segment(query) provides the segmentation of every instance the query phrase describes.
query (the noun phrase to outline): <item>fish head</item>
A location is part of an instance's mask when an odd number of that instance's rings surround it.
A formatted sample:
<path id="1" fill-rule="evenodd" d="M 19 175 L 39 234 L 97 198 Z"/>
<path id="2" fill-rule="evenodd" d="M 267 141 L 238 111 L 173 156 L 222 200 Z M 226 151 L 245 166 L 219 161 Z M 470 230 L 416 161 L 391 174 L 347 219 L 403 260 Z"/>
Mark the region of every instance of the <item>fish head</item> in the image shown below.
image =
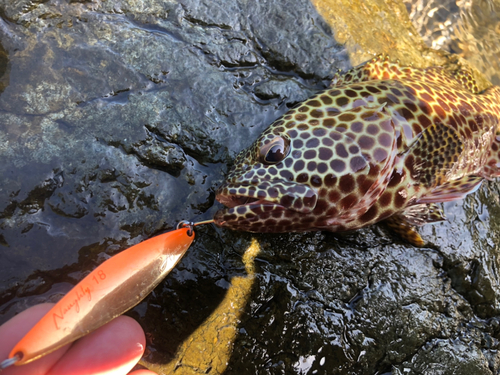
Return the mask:
<path id="1" fill-rule="evenodd" d="M 386 164 L 386 160 L 376 160 L 365 151 L 353 135 L 346 131 L 351 124 L 340 126 L 324 126 L 320 123 L 312 127 L 310 123 L 293 121 L 290 112 L 267 128 L 252 145 L 237 156 L 224 184 L 217 190 L 216 199 L 227 207 L 217 212 L 214 218 L 216 225 L 232 229 L 254 232 L 283 232 L 317 230 L 342 224 L 342 216 L 353 216 L 351 211 L 367 199 L 365 195 L 371 191 L 381 170 L 381 164 Z M 388 131 L 395 130 L 390 126 Z"/>
<path id="2" fill-rule="evenodd" d="M 276 219 L 281 218 L 286 212 L 308 214 L 315 208 L 318 197 L 317 189 L 310 185 L 309 181 L 303 181 L 298 177 L 293 168 L 294 155 L 299 156 L 296 150 L 292 150 L 292 140 L 288 134 L 265 133 L 252 146 L 238 155 L 225 183 L 217 190 L 216 199 L 229 208 L 219 211 L 216 215 L 216 223 L 222 226 L 240 230 L 255 231 L 263 231 L 262 227 L 266 222 L 268 231 L 275 233 L 281 225 Z"/>

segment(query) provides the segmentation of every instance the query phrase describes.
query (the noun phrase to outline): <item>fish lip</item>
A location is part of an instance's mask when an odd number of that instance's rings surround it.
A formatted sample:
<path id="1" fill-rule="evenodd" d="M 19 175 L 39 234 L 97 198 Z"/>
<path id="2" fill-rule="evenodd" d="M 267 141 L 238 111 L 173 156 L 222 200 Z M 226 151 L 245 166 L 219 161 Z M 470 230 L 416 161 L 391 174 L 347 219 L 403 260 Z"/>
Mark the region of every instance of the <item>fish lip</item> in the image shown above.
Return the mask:
<path id="1" fill-rule="evenodd" d="M 283 205 L 278 204 L 278 203 L 263 199 L 255 198 L 249 196 L 241 195 L 216 195 L 216 200 L 223 204 L 228 209 L 237 207 L 241 206 L 260 205 L 272 205 L 280 207 L 286 209 Z"/>
<path id="2" fill-rule="evenodd" d="M 238 208 L 248 206 L 252 211 L 252 208 L 257 208 L 263 211 L 269 212 L 270 211 L 274 212 L 279 211 L 289 211 L 284 206 L 280 205 L 270 202 L 266 202 L 261 204 L 256 202 L 251 202 L 244 205 L 240 205 L 232 207 L 228 207 L 223 209 L 219 209 L 214 215 L 213 220 L 216 225 L 222 227 L 229 227 L 230 229 L 241 230 L 249 230 L 246 226 L 245 222 L 249 223 L 259 221 L 259 216 L 255 215 L 250 219 L 244 218 L 238 214 Z M 273 232 L 272 230 L 269 232 Z"/>
<path id="3" fill-rule="evenodd" d="M 293 182 L 280 180 L 268 181 L 267 180 L 259 181 L 254 180 L 250 182 L 240 183 L 228 183 L 221 186 L 216 193 L 215 199 L 221 203 L 229 209 L 240 206 L 261 205 L 271 205 L 276 208 L 305 213 L 309 213 L 315 208 L 318 198 L 318 194 L 316 190 L 310 186 Z M 240 188 L 248 189 L 252 188 L 262 190 L 264 195 L 269 194 L 271 190 L 279 196 L 271 197 L 259 196 L 259 192 L 252 195 L 248 194 L 236 193 Z M 236 192 L 230 193 L 232 191 Z"/>
<path id="4" fill-rule="evenodd" d="M 223 204 L 225 207 L 221 209 L 217 210 L 214 216 L 215 221 L 221 226 L 225 221 L 224 217 L 236 211 L 238 207 L 252 207 L 256 206 L 267 207 L 271 206 L 275 210 L 277 209 L 282 210 L 287 210 L 289 209 L 280 204 L 262 199 L 254 198 L 246 196 L 239 195 L 235 196 L 226 196 L 216 195 L 216 200 Z"/>

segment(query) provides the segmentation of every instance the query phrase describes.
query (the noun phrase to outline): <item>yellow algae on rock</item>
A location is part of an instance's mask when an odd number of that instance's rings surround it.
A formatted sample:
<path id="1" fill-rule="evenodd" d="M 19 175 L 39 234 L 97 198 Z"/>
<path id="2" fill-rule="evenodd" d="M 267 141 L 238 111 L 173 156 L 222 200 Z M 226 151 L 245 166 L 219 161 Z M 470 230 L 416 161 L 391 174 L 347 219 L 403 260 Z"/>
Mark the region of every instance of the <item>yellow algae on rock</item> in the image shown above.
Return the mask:
<path id="1" fill-rule="evenodd" d="M 190 375 L 195 374 L 222 374 L 226 368 L 233 350 L 233 343 L 238 333 L 238 324 L 248 302 L 254 282 L 255 274 L 255 266 L 254 261 L 260 251 L 260 247 L 256 239 L 253 239 L 243 256 L 243 261 L 247 275 L 231 278 L 231 284 L 223 300 L 216 309 L 179 347 L 174 360 L 165 365 L 143 363 L 148 368 L 160 374 Z"/>

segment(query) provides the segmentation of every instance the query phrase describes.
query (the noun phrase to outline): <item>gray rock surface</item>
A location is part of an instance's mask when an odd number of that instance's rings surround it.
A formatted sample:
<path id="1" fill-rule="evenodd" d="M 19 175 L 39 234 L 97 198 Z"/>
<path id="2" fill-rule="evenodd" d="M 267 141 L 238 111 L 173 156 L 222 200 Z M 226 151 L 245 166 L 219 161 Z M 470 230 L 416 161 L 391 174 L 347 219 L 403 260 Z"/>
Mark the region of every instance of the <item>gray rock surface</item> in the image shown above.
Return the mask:
<path id="1" fill-rule="evenodd" d="M 98 263 L 119 250 L 172 227 L 181 219 L 209 218 L 214 211 L 214 193 L 234 155 L 249 144 L 276 117 L 326 84 L 337 69 L 351 66 L 343 48 L 335 42 L 334 33 L 307 0 L 252 2 L 240 1 L 24 1 L 0 0 L 0 231 L 0 316 L 3 322 L 28 305 L 57 298 Z M 264 249 L 257 260 L 257 280 L 241 320 L 226 374 L 500 374 L 499 269 L 500 216 L 499 183 L 491 182 L 463 201 L 444 204 L 449 221 L 423 228 L 421 232 L 430 245 L 420 250 L 403 243 L 379 226 L 344 234 L 318 233 L 251 236 L 208 226 L 199 229 L 197 240 L 185 258 L 153 294 L 131 312 L 149 334 L 147 361 L 162 364 L 172 359 L 180 343 L 207 318 L 222 299 L 233 277 L 245 274 L 240 255 L 254 236 Z"/>

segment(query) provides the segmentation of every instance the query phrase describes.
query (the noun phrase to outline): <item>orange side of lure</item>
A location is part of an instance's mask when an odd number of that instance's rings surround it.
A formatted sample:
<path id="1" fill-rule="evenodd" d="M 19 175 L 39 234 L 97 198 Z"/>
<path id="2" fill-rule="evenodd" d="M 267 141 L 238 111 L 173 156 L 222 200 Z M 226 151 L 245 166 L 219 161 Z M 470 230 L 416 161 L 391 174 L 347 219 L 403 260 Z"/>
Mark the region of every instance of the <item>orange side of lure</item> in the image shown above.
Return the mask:
<path id="1" fill-rule="evenodd" d="M 194 231 L 190 228 L 181 228 L 152 238 L 135 245 L 108 259 L 88 275 L 60 300 L 21 340 L 10 352 L 9 358 L 21 358 L 14 364 L 19 365 L 30 362 L 59 348 L 64 345 L 72 342 L 98 328 L 130 309 L 144 299 L 175 266 L 187 250 L 194 239 Z"/>

